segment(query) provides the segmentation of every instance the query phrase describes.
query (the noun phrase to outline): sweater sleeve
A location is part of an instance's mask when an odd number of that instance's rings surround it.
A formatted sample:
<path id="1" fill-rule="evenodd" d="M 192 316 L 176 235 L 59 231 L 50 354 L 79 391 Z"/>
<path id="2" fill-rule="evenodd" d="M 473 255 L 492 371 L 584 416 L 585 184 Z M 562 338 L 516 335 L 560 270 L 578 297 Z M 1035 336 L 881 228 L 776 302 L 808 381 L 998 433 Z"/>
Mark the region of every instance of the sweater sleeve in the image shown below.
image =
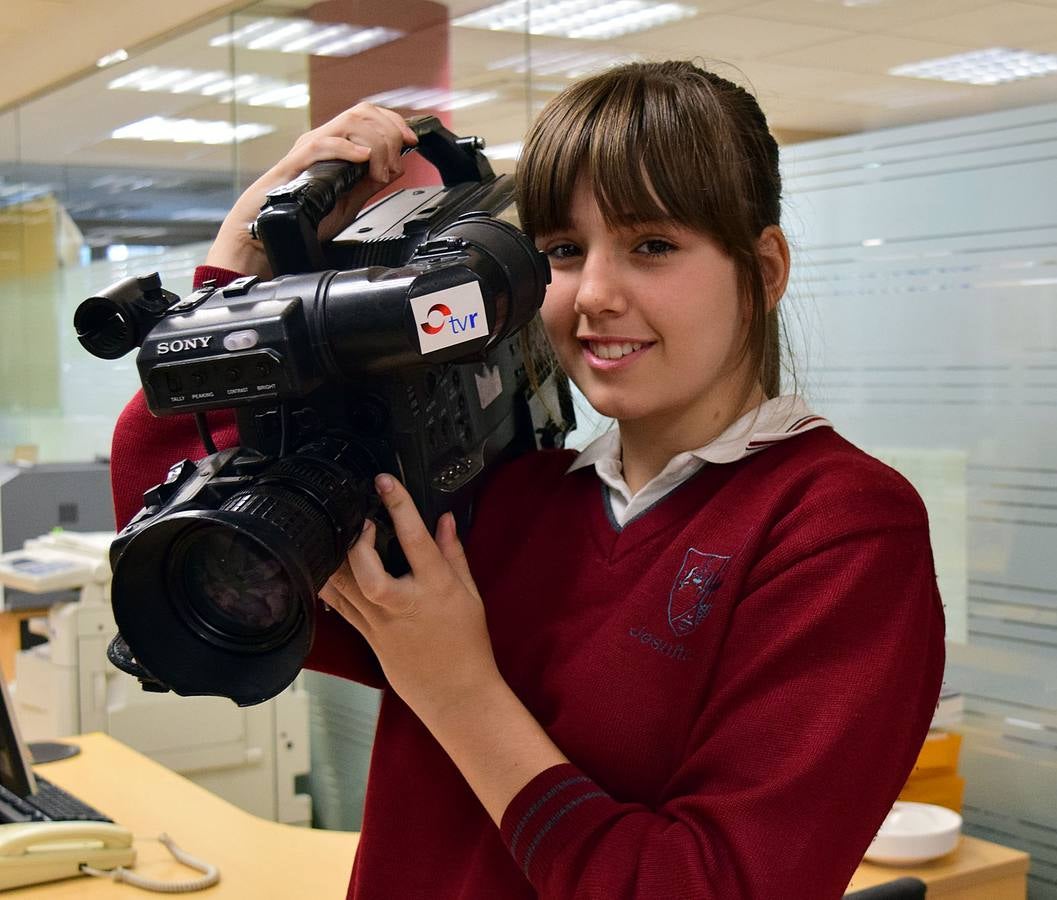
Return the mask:
<path id="1" fill-rule="evenodd" d="M 163 480 L 170 466 L 184 459 L 199 460 L 205 453 L 192 415 L 181 415 L 159 418 L 151 415 L 141 389 L 132 398 L 119 416 L 113 434 L 111 448 L 111 482 L 116 521 L 122 529 L 141 508 L 143 493 Z M 316 599 L 314 640 L 303 666 L 378 687 L 384 686 L 384 679 L 376 659 L 363 637 L 339 615 L 325 610 L 321 601 Z M 207 412 L 207 423 L 218 450 L 236 446 L 239 438 L 234 412 L 226 409 Z M 241 273 L 214 267 L 198 266 L 194 278 L 195 289 L 211 278 L 221 287 L 238 277 Z"/>
<path id="2" fill-rule="evenodd" d="M 944 659 L 944 627 L 923 508 L 913 523 L 840 532 L 807 546 L 767 556 L 734 612 L 705 706 L 693 730 L 681 765 L 672 775 L 659 802 L 650 806 L 613 795 L 572 763 L 541 772 L 515 796 L 502 817 L 501 833 L 513 856 L 543 900 L 562 898 L 740 900 L 794 896 L 822 900 L 841 897 L 863 854 L 905 782 L 928 728 L 941 683 Z"/>

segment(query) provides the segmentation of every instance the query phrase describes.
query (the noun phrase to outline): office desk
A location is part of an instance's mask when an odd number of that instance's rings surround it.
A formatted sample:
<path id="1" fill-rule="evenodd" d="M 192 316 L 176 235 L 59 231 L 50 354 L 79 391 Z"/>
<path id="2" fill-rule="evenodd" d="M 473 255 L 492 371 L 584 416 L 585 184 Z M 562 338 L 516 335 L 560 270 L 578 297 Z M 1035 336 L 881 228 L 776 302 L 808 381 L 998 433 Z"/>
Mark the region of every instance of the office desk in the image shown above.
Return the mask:
<path id="1" fill-rule="evenodd" d="M 911 867 L 900 867 L 863 863 L 858 868 L 849 887 L 849 891 L 860 890 L 910 875 L 925 881 L 929 898 L 944 898 L 948 900 L 1025 900 L 1029 855 L 1025 852 L 971 837 L 962 836 L 959 846 L 951 853 L 937 860 Z"/>
<path id="2" fill-rule="evenodd" d="M 37 772 L 105 813 L 135 834 L 136 872 L 164 880 L 186 880 L 202 874 L 177 863 L 155 838 L 164 831 L 181 849 L 220 868 L 220 883 L 195 896 L 236 900 L 289 900 L 302 897 L 318 900 L 343 899 L 359 834 L 301 828 L 261 819 L 246 812 L 104 734 L 93 734 L 66 739 L 84 749 L 77 757 L 36 767 Z M 157 896 L 127 885 L 85 876 L 0 893 L 2 900 L 92 900 L 99 897 L 127 900 Z"/>
<path id="3" fill-rule="evenodd" d="M 359 834 L 299 828 L 254 817 L 102 733 L 68 739 L 84 748 L 77 757 L 37 767 L 40 773 L 112 817 L 136 835 L 137 872 L 165 880 L 187 880 L 200 874 L 176 863 L 155 837 L 165 831 L 182 849 L 219 867 L 221 882 L 203 893 L 203 897 L 264 900 L 287 900 L 298 897 L 326 900 L 343 898 Z M 927 881 L 930 898 L 953 900 L 1025 900 L 1029 854 L 965 836 L 956 851 L 941 859 L 909 869 L 863 863 L 856 872 L 848 890 L 864 889 L 909 874 Z M 0 900 L 109 900 L 151 896 L 136 888 L 86 876 L 2 893 Z"/>

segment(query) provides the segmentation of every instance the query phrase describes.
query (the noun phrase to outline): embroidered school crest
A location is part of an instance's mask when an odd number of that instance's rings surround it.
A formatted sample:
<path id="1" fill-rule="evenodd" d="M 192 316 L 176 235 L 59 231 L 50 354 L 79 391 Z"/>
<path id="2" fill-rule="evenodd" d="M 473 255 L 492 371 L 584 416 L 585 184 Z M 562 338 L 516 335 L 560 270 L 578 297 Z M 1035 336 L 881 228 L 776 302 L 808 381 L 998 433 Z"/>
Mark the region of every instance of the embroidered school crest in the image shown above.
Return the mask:
<path id="1" fill-rule="evenodd" d="M 676 636 L 684 636 L 694 631 L 709 612 L 712 605 L 707 599 L 721 586 L 720 575 L 731 557 L 704 553 L 690 547 L 686 553 L 679 573 L 673 583 L 669 598 L 668 611 L 669 624 Z"/>

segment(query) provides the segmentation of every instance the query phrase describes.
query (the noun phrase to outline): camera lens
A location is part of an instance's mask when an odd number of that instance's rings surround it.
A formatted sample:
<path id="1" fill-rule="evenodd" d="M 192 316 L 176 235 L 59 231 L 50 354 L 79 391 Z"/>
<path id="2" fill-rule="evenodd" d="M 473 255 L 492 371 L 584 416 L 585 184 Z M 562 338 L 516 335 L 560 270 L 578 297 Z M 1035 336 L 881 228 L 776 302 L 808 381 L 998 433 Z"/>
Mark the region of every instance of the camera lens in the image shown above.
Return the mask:
<path id="1" fill-rule="evenodd" d="M 258 703 L 276 695 L 295 678 L 308 652 L 313 637 L 315 600 L 321 586 L 335 569 L 371 507 L 370 479 L 378 469 L 364 450 L 343 440 L 326 437 L 270 464 L 250 481 L 235 468 L 218 470 L 222 477 L 238 478 L 241 486 L 216 508 L 177 508 L 160 515 L 128 538 L 114 563 L 112 601 L 116 624 L 136 662 L 159 682 L 183 695 L 225 695 L 241 705 Z"/>
<path id="2" fill-rule="evenodd" d="M 280 561 L 264 547 L 245 533 L 210 523 L 192 530 L 184 536 L 172 555 L 173 583 L 182 582 L 184 599 L 196 623 L 233 639 L 244 637 L 254 641 L 289 622 L 297 611 L 296 590 Z"/>

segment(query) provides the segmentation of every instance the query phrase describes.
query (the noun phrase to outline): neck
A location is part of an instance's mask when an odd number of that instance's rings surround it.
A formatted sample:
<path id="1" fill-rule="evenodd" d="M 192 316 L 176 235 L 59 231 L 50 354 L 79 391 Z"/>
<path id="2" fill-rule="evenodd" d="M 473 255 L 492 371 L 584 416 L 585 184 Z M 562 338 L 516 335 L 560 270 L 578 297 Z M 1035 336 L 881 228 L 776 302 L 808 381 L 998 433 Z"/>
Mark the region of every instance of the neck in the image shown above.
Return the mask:
<path id="1" fill-rule="evenodd" d="M 766 397 L 761 386 L 756 385 L 742 403 L 740 398 L 703 405 L 693 417 L 666 421 L 659 417 L 620 421 L 621 454 L 623 477 L 633 494 L 637 492 L 661 472 L 671 459 L 680 453 L 703 447 L 723 433 L 733 422 L 765 401 Z"/>

